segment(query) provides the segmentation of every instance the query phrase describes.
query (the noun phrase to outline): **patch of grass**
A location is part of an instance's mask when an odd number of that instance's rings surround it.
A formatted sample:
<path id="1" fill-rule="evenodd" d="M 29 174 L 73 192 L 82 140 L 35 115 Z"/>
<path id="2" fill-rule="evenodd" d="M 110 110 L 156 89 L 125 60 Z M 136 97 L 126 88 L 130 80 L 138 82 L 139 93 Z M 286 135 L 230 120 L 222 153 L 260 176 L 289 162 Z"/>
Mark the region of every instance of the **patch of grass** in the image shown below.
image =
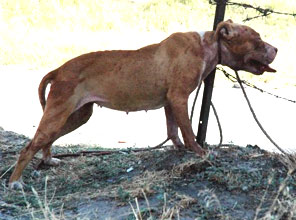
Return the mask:
<path id="1" fill-rule="evenodd" d="M 130 202 L 128 201 L 132 198 L 131 197 L 130 193 L 126 191 L 120 186 L 118 189 L 117 193 L 117 197 L 120 201 L 125 203 Z"/>
<path id="2" fill-rule="evenodd" d="M 41 169 L 41 177 L 33 178 L 31 174 L 37 162 L 36 158 L 25 171 L 24 178 L 26 185 L 23 191 L 10 191 L 7 187 L 7 182 L 11 172 L 6 172 L 10 164 L 14 163 L 16 155 L 5 155 L 0 162 L 0 214 L 16 217 L 25 216 L 37 219 L 74 219 L 78 216 L 82 218 L 91 218 L 92 209 L 91 203 L 95 207 L 99 206 L 101 211 L 113 207 L 113 210 L 123 210 L 117 215 L 124 214 L 124 219 L 172 219 L 176 218 L 203 219 L 263 219 L 296 217 L 294 199 L 296 194 L 295 175 L 294 171 L 295 165 L 285 158 L 278 155 L 269 153 L 253 146 L 249 146 L 245 148 L 235 147 L 229 147 L 218 149 L 213 149 L 213 153 L 202 159 L 191 153 L 168 149 L 134 153 L 132 151 L 124 154 L 119 153 L 103 156 L 85 156 L 64 158 L 63 163 L 58 167 L 49 167 Z M 56 151 L 60 153 L 79 151 L 79 145 L 68 148 L 55 146 Z M 82 205 L 90 205 L 83 213 Z M 100 216 L 103 212 L 96 211 L 96 216 Z M 134 167 L 132 171 L 126 172 L 130 167 Z M 82 150 L 92 150 L 95 148 L 86 148 Z"/>
<path id="3" fill-rule="evenodd" d="M 199 203 L 201 207 L 202 215 L 197 219 L 206 219 L 210 218 L 217 219 L 230 219 L 230 218 L 224 215 L 224 212 L 219 200 L 213 190 L 210 190 L 206 188 L 207 189 L 201 190 L 198 194 L 198 195 L 201 199 L 200 198 Z"/>

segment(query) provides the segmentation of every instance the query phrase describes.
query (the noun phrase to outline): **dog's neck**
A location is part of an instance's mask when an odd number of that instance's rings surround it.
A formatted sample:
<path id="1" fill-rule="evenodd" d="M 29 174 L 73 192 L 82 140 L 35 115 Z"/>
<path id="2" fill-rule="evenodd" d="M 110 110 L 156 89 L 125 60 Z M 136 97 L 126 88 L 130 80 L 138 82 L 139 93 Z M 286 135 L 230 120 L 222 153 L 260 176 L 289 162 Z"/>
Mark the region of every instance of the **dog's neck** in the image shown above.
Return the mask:
<path id="1" fill-rule="evenodd" d="M 215 38 L 215 32 L 213 31 L 209 31 L 205 32 L 199 32 L 199 33 L 201 40 L 201 45 L 203 49 L 204 53 L 204 63 L 206 64 L 203 75 L 202 73 L 202 77 L 203 79 L 207 77 L 212 70 L 219 64 L 223 63 L 222 50 L 221 46 L 222 48 L 221 42 L 217 41 Z"/>

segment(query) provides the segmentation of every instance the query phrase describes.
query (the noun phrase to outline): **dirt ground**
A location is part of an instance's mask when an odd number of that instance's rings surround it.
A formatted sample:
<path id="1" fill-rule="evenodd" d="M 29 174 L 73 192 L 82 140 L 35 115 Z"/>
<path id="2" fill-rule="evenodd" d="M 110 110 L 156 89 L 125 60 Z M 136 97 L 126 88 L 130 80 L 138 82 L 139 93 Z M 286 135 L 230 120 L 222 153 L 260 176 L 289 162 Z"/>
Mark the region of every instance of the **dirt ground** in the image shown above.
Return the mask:
<path id="1" fill-rule="evenodd" d="M 0 219 L 166 219 L 296 219 L 296 189 L 293 165 L 280 155 L 262 150 L 257 146 L 224 146 L 219 149 L 209 146 L 211 153 L 205 158 L 199 158 L 193 153 L 173 149 L 170 145 L 161 149 L 136 152 L 132 149 L 123 149 L 115 153 L 103 155 L 87 154 L 76 156 L 79 151 L 108 151 L 99 147 L 75 146 L 61 147 L 57 146 L 53 147 L 53 153 L 64 160 L 59 167 L 49 167 L 39 164 L 41 156 L 38 154 L 23 174 L 23 179 L 26 184 L 22 191 L 12 191 L 7 188 L 8 179 L 20 150 L 29 140 L 25 136 L 6 131 L 0 128 Z"/>

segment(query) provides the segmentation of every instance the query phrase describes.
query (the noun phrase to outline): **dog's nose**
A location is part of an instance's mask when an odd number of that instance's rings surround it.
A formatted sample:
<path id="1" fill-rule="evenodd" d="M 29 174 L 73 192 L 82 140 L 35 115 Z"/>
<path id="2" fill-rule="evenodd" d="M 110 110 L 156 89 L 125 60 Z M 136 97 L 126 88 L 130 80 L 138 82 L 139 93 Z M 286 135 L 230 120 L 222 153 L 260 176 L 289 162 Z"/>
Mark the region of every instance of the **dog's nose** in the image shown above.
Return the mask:
<path id="1" fill-rule="evenodd" d="M 278 51 L 278 49 L 276 48 L 274 48 L 276 54 Z"/>

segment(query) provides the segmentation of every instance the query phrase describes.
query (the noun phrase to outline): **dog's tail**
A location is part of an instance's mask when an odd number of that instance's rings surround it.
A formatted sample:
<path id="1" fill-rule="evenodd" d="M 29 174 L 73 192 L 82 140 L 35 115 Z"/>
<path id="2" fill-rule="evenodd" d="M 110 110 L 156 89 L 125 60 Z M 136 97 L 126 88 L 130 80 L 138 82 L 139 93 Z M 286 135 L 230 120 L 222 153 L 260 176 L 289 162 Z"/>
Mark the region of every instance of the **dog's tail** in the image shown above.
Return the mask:
<path id="1" fill-rule="evenodd" d="M 55 70 L 50 72 L 46 75 L 44 76 L 39 85 L 38 92 L 39 96 L 39 100 L 43 110 L 45 109 L 46 101 L 45 96 L 45 92 L 48 84 L 53 80 L 57 73 L 57 69 Z"/>

